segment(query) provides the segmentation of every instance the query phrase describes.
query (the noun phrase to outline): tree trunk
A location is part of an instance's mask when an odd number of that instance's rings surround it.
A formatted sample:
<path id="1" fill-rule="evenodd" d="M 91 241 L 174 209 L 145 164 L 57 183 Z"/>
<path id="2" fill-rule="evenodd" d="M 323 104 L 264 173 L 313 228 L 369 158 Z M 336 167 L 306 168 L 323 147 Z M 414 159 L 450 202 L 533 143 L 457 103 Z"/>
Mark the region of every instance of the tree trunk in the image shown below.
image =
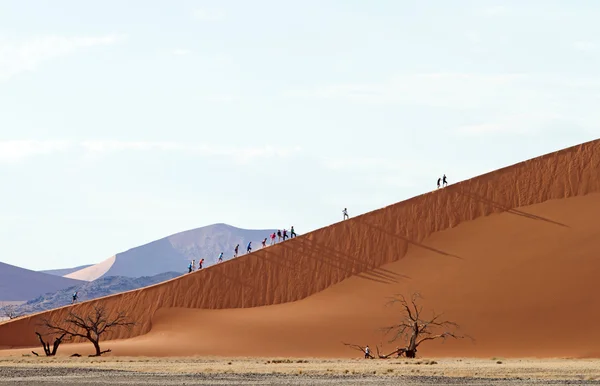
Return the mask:
<path id="1" fill-rule="evenodd" d="M 100 348 L 99 343 L 97 340 L 93 340 L 90 342 L 92 342 L 96 351 L 95 356 L 101 356 L 101 352 Z"/>
<path id="2" fill-rule="evenodd" d="M 54 356 L 55 356 L 56 353 L 60 344 L 62 343 L 62 340 L 66 334 L 66 333 L 62 335 L 61 336 L 56 338 L 54 343 L 53 345 L 53 349 L 51 355 Z"/>
<path id="3" fill-rule="evenodd" d="M 47 356 L 51 356 L 53 355 L 50 351 L 50 345 L 44 341 L 40 333 L 36 332 L 36 334 L 38 337 L 43 347 L 45 355 Z"/>
<path id="4" fill-rule="evenodd" d="M 414 328 L 415 330 L 411 336 L 408 346 L 406 349 L 405 354 L 407 358 L 415 358 L 417 349 L 417 341 L 418 331 L 416 325 Z"/>

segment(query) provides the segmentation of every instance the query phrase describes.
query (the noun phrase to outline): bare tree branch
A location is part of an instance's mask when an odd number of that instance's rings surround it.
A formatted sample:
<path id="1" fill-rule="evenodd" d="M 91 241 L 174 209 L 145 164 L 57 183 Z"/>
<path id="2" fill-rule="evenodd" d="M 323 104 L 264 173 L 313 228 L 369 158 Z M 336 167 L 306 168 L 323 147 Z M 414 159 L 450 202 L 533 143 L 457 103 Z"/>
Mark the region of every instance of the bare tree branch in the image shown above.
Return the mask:
<path id="1" fill-rule="evenodd" d="M 0 311 L 3 316 L 11 320 L 20 317 L 21 315 L 18 311 L 17 313 L 16 307 L 13 305 L 5 305 L 7 306 L 0 307 Z"/>
<path id="2" fill-rule="evenodd" d="M 59 346 L 62 342 L 63 338 L 68 334 L 64 333 L 58 337 L 56 337 L 53 346 L 52 350 L 50 350 L 50 344 L 49 342 L 45 342 L 42 336 L 39 332 L 36 331 L 35 333 L 38 337 L 41 343 L 44 350 L 45 355 L 48 356 L 55 356 Z"/>
<path id="3" fill-rule="evenodd" d="M 70 337 L 78 337 L 89 340 L 95 347 L 95 356 L 100 356 L 104 353 L 110 352 L 110 350 L 101 351 L 99 343 L 101 336 L 105 333 L 119 327 L 131 328 L 136 323 L 128 321 L 126 312 L 120 311 L 115 315 L 111 317 L 103 306 L 94 306 L 91 312 L 83 316 L 71 311 L 62 323 L 54 323 L 48 320 L 44 320 L 44 324 L 52 333 L 61 333 Z"/>
<path id="4" fill-rule="evenodd" d="M 460 339 L 464 338 L 451 330 L 460 329 L 457 323 L 447 320 L 441 320 L 443 314 L 438 314 L 434 312 L 432 317 L 427 319 L 422 317 L 423 313 L 423 306 L 419 304 L 419 300 L 423 299 L 420 293 L 416 292 L 411 295 L 409 301 L 403 294 L 395 295 L 387 304 L 399 304 L 403 310 L 405 316 L 405 321 L 399 323 L 399 324 L 383 328 L 385 334 L 395 333 L 390 342 L 402 338 L 407 340 L 407 344 L 402 353 L 409 357 L 414 357 L 419 346 L 426 341 L 430 341 L 449 338 Z"/>
<path id="5" fill-rule="evenodd" d="M 342 342 L 345 346 L 348 346 L 356 350 L 357 350 L 361 351 L 364 355 L 370 357 L 371 359 L 375 359 L 374 358 L 370 353 L 368 354 L 367 355 L 366 347 L 363 347 L 359 345 Z"/>

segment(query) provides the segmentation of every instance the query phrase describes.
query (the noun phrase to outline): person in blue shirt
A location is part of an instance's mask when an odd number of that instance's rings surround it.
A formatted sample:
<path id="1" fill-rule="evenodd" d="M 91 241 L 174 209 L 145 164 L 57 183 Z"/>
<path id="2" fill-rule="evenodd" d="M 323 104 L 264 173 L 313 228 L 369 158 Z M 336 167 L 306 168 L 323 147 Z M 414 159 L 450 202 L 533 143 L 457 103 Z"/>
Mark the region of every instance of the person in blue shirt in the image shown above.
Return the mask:
<path id="1" fill-rule="evenodd" d="M 218 262 L 222 262 L 223 261 L 222 257 L 223 259 L 223 252 L 221 252 L 218 258 Z"/>
<path id="2" fill-rule="evenodd" d="M 192 271 L 192 264 L 190 261 L 188 268 L 188 273 L 191 273 Z"/>
<path id="3" fill-rule="evenodd" d="M 72 297 L 72 304 L 73 304 L 77 301 L 78 293 L 79 292 L 75 291 Z"/>
<path id="4" fill-rule="evenodd" d="M 247 253 L 251 253 L 252 249 L 251 246 L 251 242 L 249 242 L 247 248 Z"/>

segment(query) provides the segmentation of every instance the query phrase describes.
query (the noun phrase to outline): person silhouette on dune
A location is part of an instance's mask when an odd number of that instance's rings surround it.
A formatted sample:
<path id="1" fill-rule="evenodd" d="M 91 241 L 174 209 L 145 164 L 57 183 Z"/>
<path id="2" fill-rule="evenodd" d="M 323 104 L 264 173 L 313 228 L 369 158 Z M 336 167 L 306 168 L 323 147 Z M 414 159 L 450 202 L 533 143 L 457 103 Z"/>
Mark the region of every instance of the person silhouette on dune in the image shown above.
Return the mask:
<path id="1" fill-rule="evenodd" d="M 283 231 L 283 241 L 284 241 L 288 238 L 287 234 L 287 230 L 285 228 Z"/>
<path id="2" fill-rule="evenodd" d="M 275 244 L 275 240 L 276 234 L 274 231 L 273 234 L 270 235 L 271 239 L 271 245 L 274 245 Z"/>
<path id="3" fill-rule="evenodd" d="M 252 250 L 251 245 L 251 240 L 248 244 L 247 249 L 247 253 L 251 253 Z"/>
<path id="4" fill-rule="evenodd" d="M 266 244 L 267 238 L 263 238 L 265 239 L 262 241 L 262 248 L 265 248 L 266 246 Z"/>
<path id="5" fill-rule="evenodd" d="M 192 264 L 190 261 L 188 268 L 188 273 L 191 273 L 192 271 Z"/>
<path id="6" fill-rule="evenodd" d="M 281 240 L 282 235 L 281 234 L 281 230 L 278 230 L 277 233 L 278 238 L 278 242 L 282 241 Z"/>
<path id="7" fill-rule="evenodd" d="M 438 177 L 437 184 L 437 189 L 439 189 L 441 185 L 441 180 L 443 179 L 439 178 Z"/>
<path id="8" fill-rule="evenodd" d="M 290 238 L 292 238 L 296 237 L 296 232 L 295 234 L 294 226 L 291 226 L 290 234 Z"/>
<path id="9" fill-rule="evenodd" d="M 218 258 L 218 262 L 222 262 L 223 260 L 223 252 L 221 252 Z"/>
<path id="10" fill-rule="evenodd" d="M 445 174 L 443 176 L 443 186 L 446 187 L 448 185 L 447 180 L 447 178 Z"/>
<path id="11" fill-rule="evenodd" d="M 343 218 L 344 220 L 349 219 L 349 214 L 348 216 L 347 208 L 344 208 L 343 213 Z"/>
<path id="12" fill-rule="evenodd" d="M 238 255 L 239 248 L 239 244 L 237 244 L 234 250 L 234 257 L 237 257 Z"/>
<path id="13" fill-rule="evenodd" d="M 204 259 L 200 259 L 202 260 L 199 260 L 198 265 L 198 270 L 202 269 L 203 267 L 203 265 Z"/>
<path id="14" fill-rule="evenodd" d="M 72 304 L 73 304 L 77 301 L 78 293 L 79 292 L 75 291 L 72 297 Z"/>

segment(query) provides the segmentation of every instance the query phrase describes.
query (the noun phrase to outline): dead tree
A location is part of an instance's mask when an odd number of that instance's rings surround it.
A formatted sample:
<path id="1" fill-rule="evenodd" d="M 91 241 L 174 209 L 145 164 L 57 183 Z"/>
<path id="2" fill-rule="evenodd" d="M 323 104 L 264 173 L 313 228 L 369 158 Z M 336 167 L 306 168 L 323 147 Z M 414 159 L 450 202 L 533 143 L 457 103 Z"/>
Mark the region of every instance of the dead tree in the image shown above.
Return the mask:
<path id="1" fill-rule="evenodd" d="M 22 315 L 16 311 L 16 310 L 15 306 L 11 305 L 6 305 L 1 308 L 1 314 L 5 317 L 11 320 L 17 318 Z"/>
<path id="2" fill-rule="evenodd" d="M 366 347 L 363 347 L 359 345 L 346 343 L 342 342 L 345 345 L 362 352 L 365 356 L 365 358 L 374 359 L 374 357 L 369 352 L 367 355 Z"/>
<path id="3" fill-rule="evenodd" d="M 52 350 L 50 350 L 50 344 L 49 342 L 45 342 L 41 334 L 36 331 L 37 332 L 35 332 L 39 339 L 43 347 L 46 356 L 55 356 L 59 346 L 62 342 L 63 338 L 67 335 L 67 333 L 63 333 L 59 336 L 55 338 L 55 340 L 53 344 Z M 37 353 L 32 351 L 34 355 L 38 356 L 38 354 Z"/>
<path id="4" fill-rule="evenodd" d="M 388 354 L 380 354 L 379 350 L 379 346 L 376 347 L 377 351 L 377 354 L 379 359 L 387 359 L 391 358 L 394 354 L 398 357 L 402 356 L 405 353 L 406 349 L 397 347 L 396 348 L 395 350 Z"/>
<path id="5" fill-rule="evenodd" d="M 125 312 L 119 311 L 114 315 L 110 316 L 103 306 L 94 306 L 89 315 L 83 316 L 71 311 L 65 320 L 60 323 L 54 323 L 48 320 L 44 320 L 44 324 L 51 332 L 62 334 L 64 333 L 70 337 L 79 337 L 89 340 L 94 346 L 95 350 L 95 354 L 90 356 L 98 356 L 111 351 L 110 349 L 102 351 L 99 344 L 101 338 L 104 333 L 118 327 L 124 327 L 131 328 L 135 323 L 129 321 Z"/>
<path id="6" fill-rule="evenodd" d="M 409 358 L 414 358 L 420 345 L 425 342 L 440 339 L 444 340 L 448 338 L 460 339 L 465 337 L 457 335 L 454 331 L 460 327 L 455 322 L 443 320 L 441 314 L 433 313 L 432 317 L 423 319 L 422 314 L 423 308 L 417 304 L 418 300 L 422 298 L 419 293 L 414 293 L 408 301 L 403 295 L 397 295 L 392 298 L 388 304 L 394 305 L 399 304 L 403 310 L 404 316 L 400 323 L 382 329 L 387 334 L 394 334 L 390 342 L 400 339 L 406 340 L 406 346 L 402 349 L 404 355 Z"/>

